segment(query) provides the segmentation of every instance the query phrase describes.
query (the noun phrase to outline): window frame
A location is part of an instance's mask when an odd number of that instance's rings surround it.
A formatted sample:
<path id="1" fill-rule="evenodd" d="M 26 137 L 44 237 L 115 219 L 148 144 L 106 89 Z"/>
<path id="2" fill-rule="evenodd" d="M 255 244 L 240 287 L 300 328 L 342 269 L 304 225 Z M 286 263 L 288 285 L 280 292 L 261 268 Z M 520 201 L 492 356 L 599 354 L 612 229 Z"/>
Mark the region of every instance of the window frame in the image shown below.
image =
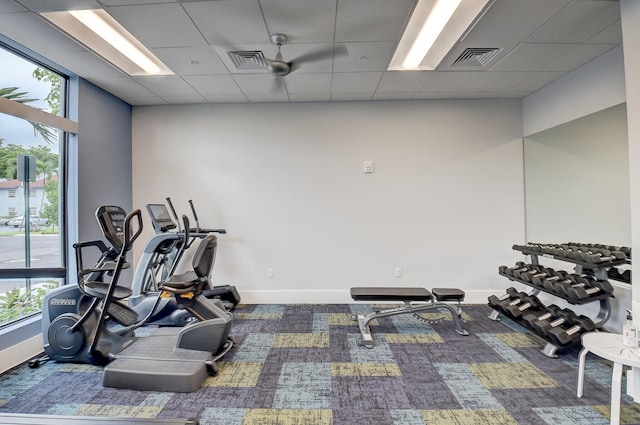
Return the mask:
<path id="1" fill-rule="evenodd" d="M 59 141 L 60 169 L 59 173 L 60 197 L 60 216 L 59 225 L 61 230 L 60 234 L 60 267 L 44 267 L 0 268 L 0 279 L 56 278 L 66 281 L 68 268 L 68 254 L 67 247 L 68 235 L 67 210 L 68 202 L 67 198 L 68 194 L 67 190 L 69 151 L 68 146 L 70 135 L 78 133 L 78 122 L 68 119 L 70 108 L 70 98 L 69 94 L 71 82 L 71 78 L 68 73 L 39 59 L 38 55 L 31 53 L 26 49 L 16 47 L 12 41 L 0 36 L 0 48 L 5 50 L 30 62 L 35 66 L 43 68 L 55 73 L 65 80 L 61 88 L 60 98 L 61 106 L 61 117 L 5 98 L 0 98 L 0 113 L 40 123 L 60 131 Z M 2 326 L 2 328 L 13 326 L 13 322 Z M 16 324 L 22 322 L 18 320 Z"/>

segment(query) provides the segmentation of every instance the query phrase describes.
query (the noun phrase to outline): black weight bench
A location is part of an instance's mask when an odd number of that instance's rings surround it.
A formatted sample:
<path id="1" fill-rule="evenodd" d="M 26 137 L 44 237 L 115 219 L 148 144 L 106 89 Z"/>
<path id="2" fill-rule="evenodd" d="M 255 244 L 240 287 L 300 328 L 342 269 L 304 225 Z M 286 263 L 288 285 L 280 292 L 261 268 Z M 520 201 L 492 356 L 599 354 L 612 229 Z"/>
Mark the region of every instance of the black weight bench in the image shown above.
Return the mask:
<path id="1" fill-rule="evenodd" d="M 417 313 L 428 311 L 437 311 L 441 309 L 447 310 L 451 315 L 457 332 L 461 335 L 469 335 L 467 331 L 462 328 L 461 321 L 461 302 L 464 298 L 465 294 L 463 290 L 450 288 L 435 288 L 431 291 L 418 287 L 353 287 L 350 291 L 353 301 L 378 302 L 402 302 L 404 306 L 375 311 L 366 315 L 361 314 L 352 316 L 358 323 L 362 338 L 357 341 L 359 345 L 372 349 L 374 344 L 369 325 L 371 321 L 377 318 L 402 314 L 411 313 L 420 318 Z M 449 302 L 457 302 L 457 308 L 453 307 Z"/>

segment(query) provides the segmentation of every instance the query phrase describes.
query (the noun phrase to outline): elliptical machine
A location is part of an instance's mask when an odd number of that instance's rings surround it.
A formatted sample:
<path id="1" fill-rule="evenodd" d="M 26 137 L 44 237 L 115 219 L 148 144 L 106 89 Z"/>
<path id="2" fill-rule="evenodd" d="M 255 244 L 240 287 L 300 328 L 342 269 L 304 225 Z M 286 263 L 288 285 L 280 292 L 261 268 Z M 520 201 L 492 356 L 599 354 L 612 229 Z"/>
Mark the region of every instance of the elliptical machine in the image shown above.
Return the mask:
<path id="1" fill-rule="evenodd" d="M 132 295 L 129 299 L 129 306 L 135 309 L 140 316 L 145 316 L 153 311 L 149 322 L 157 325 L 168 326 L 183 326 L 194 318 L 183 310 L 178 308 L 174 299 L 162 299 L 159 304 L 155 302 L 159 292 L 159 283 L 165 280 L 175 273 L 176 269 L 184 254 L 197 239 L 202 239 L 211 233 L 226 234 L 226 229 L 201 229 L 195 208 L 192 201 L 188 201 L 196 224 L 196 228 L 188 228 L 182 229 L 171 200 L 167 196 L 166 201 L 169 209 L 164 204 L 148 204 L 146 208 L 151 219 L 152 225 L 156 233 L 146 244 L 135 271 L 131 287 Z M 203 295 L 212 299 L 219 299 L 228 311 L 232 311 L 242 300 L 235 286 L 223 285 L 214 286 L 210 284 L 203 291 Z M 172 214 L 178 224 L 175 223 L 170 215 L 169 210 Z"/>
<path id="2" fill-rule="evenodd" d="M 175 297 L 180 308 L 184 308 L 199 320 L 183 328 L 159 329 L 148 337 L 138 338 L 133 335 L 132 327 L 114 333 L 107 325 L 107 319 L 111 318 L 122 325 L 138 322 L 135 311 L 121 301 L 132 293 L 128 288 L 118 285 L 119 277 L 126 263 L 126 255 L 143 229 L 140 210 L 136 210 L 124 217 L 122 208 L 107 206 L 101 208 L 97 214 L 108 230 L 108 239 L 121 241 L 121 248 L 114 263 L 106 261 L 96 267 L 83 270 L 81 250 L 90 244 L 78 246 L 76 253 L 79 260 L 79 287 L 91 301 L 84 313 L 64 313 L 52 320 L 45 332 L 45 351 L 50 358 L 57 361 L 90 363 L 97 365 L 106 365 L 103 377 L 103 386 L 143 390 L 189 392 L 200 387 L 209 373 L 213 374 L 217 372 L 216 360 L 228 352 L 234 344 L 230 334 L 232 316 L 218 303 L 201 295 L 214 262 L 217 239 L 215 235 L 209 235 L 200 242 L 193 259 L 193 271 L 173 276 L 161 285 L 162 294 Z M 97 276 L 105 278 L 97 281 L 86 280 L 85 276 Z M 188 230 L 188 218 L 182 217 Z"/>

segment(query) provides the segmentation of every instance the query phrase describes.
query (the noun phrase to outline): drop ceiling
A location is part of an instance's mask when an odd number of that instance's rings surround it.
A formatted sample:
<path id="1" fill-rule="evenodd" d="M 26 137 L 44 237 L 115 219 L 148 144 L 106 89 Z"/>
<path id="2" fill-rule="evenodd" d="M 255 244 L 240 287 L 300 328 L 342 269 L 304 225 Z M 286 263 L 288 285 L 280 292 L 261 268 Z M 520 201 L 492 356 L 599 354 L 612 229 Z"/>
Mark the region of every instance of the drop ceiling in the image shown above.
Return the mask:
<path id="1" fill-rule="evenodd" d="M 435 71 L 386 71 L 387 67 L 416 0 L 216 0 L 204 1 L 174 0 L 2 0 L 0 4 L 0 33 L 133 105 L 210 103 L 337 101 L 366 101 L 408 99 L 478 98 L 523 98 L 622 43 L 619 2 L 611 0 L 497 0 L 454 47 Z M 176 73 L 172 76 L 130 77 L 65 35 L 42 18 L 37 12 L 103 7 Z M 275 57 L 276 47 L 269 42 L 271 33 L 285 33 L 290 40 L 281 48 L 285 61 L 337 47 L 336 52 L 344 52 L 313 62 L 304 62 L 288 76 L 276 78 L 264 69 L 238 69 L 228 55 L 229 51 L 262 51 L 267 58 Z"/>

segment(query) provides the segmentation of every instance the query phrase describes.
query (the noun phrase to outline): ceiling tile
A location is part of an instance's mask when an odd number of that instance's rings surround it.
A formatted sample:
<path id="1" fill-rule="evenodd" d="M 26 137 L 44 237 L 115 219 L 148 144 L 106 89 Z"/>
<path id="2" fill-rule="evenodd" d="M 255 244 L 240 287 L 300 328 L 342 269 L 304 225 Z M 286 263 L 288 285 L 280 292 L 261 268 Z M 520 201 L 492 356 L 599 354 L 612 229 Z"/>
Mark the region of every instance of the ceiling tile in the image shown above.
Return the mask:
<path id="1" fill-rule="evenodd" d="M 289 97 L 285 94 L 247 94 L 247 97 L 250 103 L 256 103 L 285 102 L 289 102 Z"/>
<path id="2" fill-rule="evenodd" d="M 413 93 L 402 92 L 398 93 L 388 92 L 376 92 L 373 97 L 373 100 L 402 100 L 413 99 Z"/>
<path id="3" fill-rule="evenodd" d="M 169 104 L 195 104 L 208 103 L 206 99 L 199 95 L 195 94 L 190 96 L 162 96 L 162 99 L 166 101 Z"/>
<path id="4" fill-rule="evenodd" d="M 289 93 L 289 97 L 290 101 L 295 102 L 326 102 L 331 100 L 331 95 L 327 92 L 323 93 Z"/>
<path id="5" fill-rule="evenodd" d="M 581 43 L 596 35 L 620 19 L 620 5 L 618 1 L 574 1 L 566 7 L 541 27 L 530 37 L 525 41 L 530 42 L 548 42 Z"/>
<path id="6" fill-rule="evenodd" d="M 587 40 L 588 44 L 589 43 L 620 44 L 622 43 L 622 36 L 621 21 L 619 20 Z"/>
<path id="7" fill-rule="evenodd" d="M 396 42 L 355 42 L 353 43 L 345 43 L 348 55 L 336 57 L 334 60 L 333 67 L 334 72 L 352 72 L 375 71 L 386 71 L 388 67 L 395 50 Z"/>
<path id="8" fill-rule="evenodd" d="M 45 0 L 47 1 L 39 0 L 20 0 L 20 3 L 32 11 L 42 12 L 51 11 L 75 10 L 82 9 L 88 9 L 103 8 L 96 0 Z"/>
<path id="9" fill-rule="evenodd" d="M 159 97 L 155 96 L 153 97 L 131 97 L 123 98 L 121 99 L 133 106 L 138 106 L 159 105 L 164 105 L 168 103 L 165 100 Z"/>
<path id="10" fill-rule="evenodd" d="M 492 72 L 487 72 L 477 79 L 466 88 L 463 95 L 466 95 L 471 92 L 491 92 L 507 90 L 519 83 L 531 75 L 532 75 L 532 72 L 499 72 L 496 71 Z"/>
<path id="11" fill-rule="evenodd" d="M 465 92 L 457 94 L 456 98 L 461 99 L 494 99 L 499 97 L 504 93 L 501 91 L 479 91 L 477 92 Z"/>
<path id="12" fill-rule="evenodd" d="M 333 42 L 336 10 L 336 0 L 297 0 L 293 3 L 289 0 L 260 0 L 260 3 L 269 34 L 282 33 L 287 35 L 290 43 L 307 42 Z"/>
<path id="13" fill-rule="evenodd" d="M 483 75 L 485 71 L 450 71 L 446 72 L 438 72 L 432 73 L 432 75 L 422 87 L 420 91 L 423 92 L 452 92 L 458 90 L 463 90 Z"/>
<path id="14" fill-rule="evenodd" d="M 34 14 L 29 12 L 19 13 L 4 14 L 0 15 L 0 23 L 1 33 L 12 40 L 44 56 L 52 52 L 75 51 L 86 50 L 80 45 L 48 23 Z M 28 31 L 24 30 L 28 27 Z"/>
<path id="15" fill-rule="evenodd" d="M 90 79 L 89 81 L 122 99 L 131 98 L 156 97 L 154 93 L 142 86 L 135 80 L 126 77 L 124 78 L 94 79 Z"/>
<path id="16" fill-rule="evenodd" d="M 284 77 L 275 77 L 269 74 L 237 74 L 232 77 L 245 95 L 254 94 L 281 94 L 286 95 L 286 91 L 282 80 L 278 80 Z"/>
<path id="17" fill-rule="evenodd" d="M 372 93 L 331 93 L 331 101 L 368 101 L 372 100 Z"/>
<path id="18" fill-rule="evenodd" d="M 333 77 L 331 92 L 334 93 L 368 93 L 373 94 L 382 76 L 382 72 L 354 72 L 352 73 L 335 73 Z"/>
<path id="19" fill-rule="evenodd" d="M 389 92 L 387 93 L 411 92 L 415 93 L 421 88 L 430 76 L 431 72 L 427 71 L 389 71 L 384 73 L 375 93 L 380 93 Z"/>
<path id="20" fill-rule="evenodd" d="M 497 0 L 469 33 L 464 41 L 472 40 L 476 43 L 475 47 L 495 47 L 491 44 L 510 44 L 516 41 L 524 40 L 568 4 L 570 0 Z"/>
<path id="21" fill-rule="evenodd" d="M 290 95 L 296 93 L 300 94 L 304 93 L 308 94 L 311 93 L 315 94 L 320 93 L 329 93 L 331 86 L 331 73 L 305 74 L 294 74 L 287 75 L 285 78 L 287 90 Z"/>
<path id="22" fill-rule="evenodd" d="M 114 66 L 105 61 L 93 53 L 88 51 L 75 51 L 73 52 L 56 52 L 48 54 L 48 58 L 57 64 L 68 69 L 73 69 L 74 73 L 81 75 L 86 79 L 98 79 L 123 78 L 128 76 Z"/>
<path id="23" fill-rule="evenodd" d="M 233 95 L 231 94 L 212 94 L 204 96 L 207 101 L 211 103 L 248 103 L 248 100 L 244 94 Z"/>
<path id="24" fill-rule="evenodd" d="M 183 77 L 185 81 L 191 85 L 195 90 L 208 100 L 213 96 L 244 97 L 244 95 L 239 88 L 231 76 L 227 75 L 207 75 L 205 76 L 187 76 Z"/>
<path id="25" fill-rule="evenodd" d="M 440 99 L 447 99 L 456 98 L 459 92 L 455 91 L 444 91 L 440 92 L 432 91 L 430 92 L 425 92 L 417 93 L 413 98 L 417 100 Z"/>
<path id="26" fill-rule="evenodd" d="M 124 5 L 141 4 L 164 3 L 175 3 L 179 0 L 134 0 L 136 1 L 128 0 L 99 0 L 102 5 L 107 6 L 117 6 Z M 187 0 L 180 0 L 185 1 Z M 201 0 L 196 0 L 199 1 Z"/>
<path id="27" fill-rule="evenodd" d="M 214 50 L 208 47 L 185 47 L 159 48 L 153 49 L 153 53 L 176 74 L 183 75 L 225 74 L 229 71 L 217 55 Z"/>
<path id="28" fill-rule="evenodd" d="M 212 45 L 237 45 L 251 43 L 269 43 L 269 37 L 260 8 L 259 2 L 254 0 L 234 0 L 232 1 L 209 1 L 184 3 L 183 6 L 208 43 Z"/>
<path id="29" fill-rule="evenodd" d="M 568 72 L 592 60 L 615 47 L 615 44 L 610 45 L 606 44 L 581 44 L 564 55 L 551 63 L 541 70 L 546 71 L 551 71 Z"/>
<path id="30" fill-rule="evenodd" d="M 340 42 L 367 41 L 397 41 L 401 35 L 406 21 L 416 2 L 415 0 L 340 0 L 337 9 L 335 41 Z"/>
<path id="31" fill-rule="evenodd" d="M 577 46 L 576 44 L 546 43 L 524 43 L 519 45 L 499 62 L 490 69 L 493 71 L 536 71 L 543 68 L 564 54 Z"/>
<path id="32" fill-rule="evenodd" d="M 206 45 L 205 40 L 182 7 L 178 4 L 170 3 L 144 5 L 108 7 L 108 12 L 112 15 L 148 48 L 195 46 L 201 46 Z"/>
<path id="33" fill-rule="evenodd" d="M 545 86 L 561 77 L 566 73 L 563 72 L 536 72 L 521 82 L 510 88 L 509 91 L 513 91 L 532 92 L 537 90 Z"/>
<path id="34" fill-rule="evenodd" d="M 5 13 L 20 12 L 28 10 L 23 6 L 12 0 L 8 0 L 0 2 L 0 13 Z"/>
<path id="35" fill-rule="evenodd" d="M 505 92 L 496 97 L 500 98 L 519 99 L 521 99 L 532 93 L 531 91 L 518 91 L 510 90 Z"/>
<path id="36" fill-rule="evenodd" d="M 192 87 L 179 76 L 148 76 L 146 77 L 137 77 L 133 79 L 139 83 L 139 84 L 148 89 L 155 94 L 162 97 L 171 96 L 194 96 L 198 94 Z"/>

